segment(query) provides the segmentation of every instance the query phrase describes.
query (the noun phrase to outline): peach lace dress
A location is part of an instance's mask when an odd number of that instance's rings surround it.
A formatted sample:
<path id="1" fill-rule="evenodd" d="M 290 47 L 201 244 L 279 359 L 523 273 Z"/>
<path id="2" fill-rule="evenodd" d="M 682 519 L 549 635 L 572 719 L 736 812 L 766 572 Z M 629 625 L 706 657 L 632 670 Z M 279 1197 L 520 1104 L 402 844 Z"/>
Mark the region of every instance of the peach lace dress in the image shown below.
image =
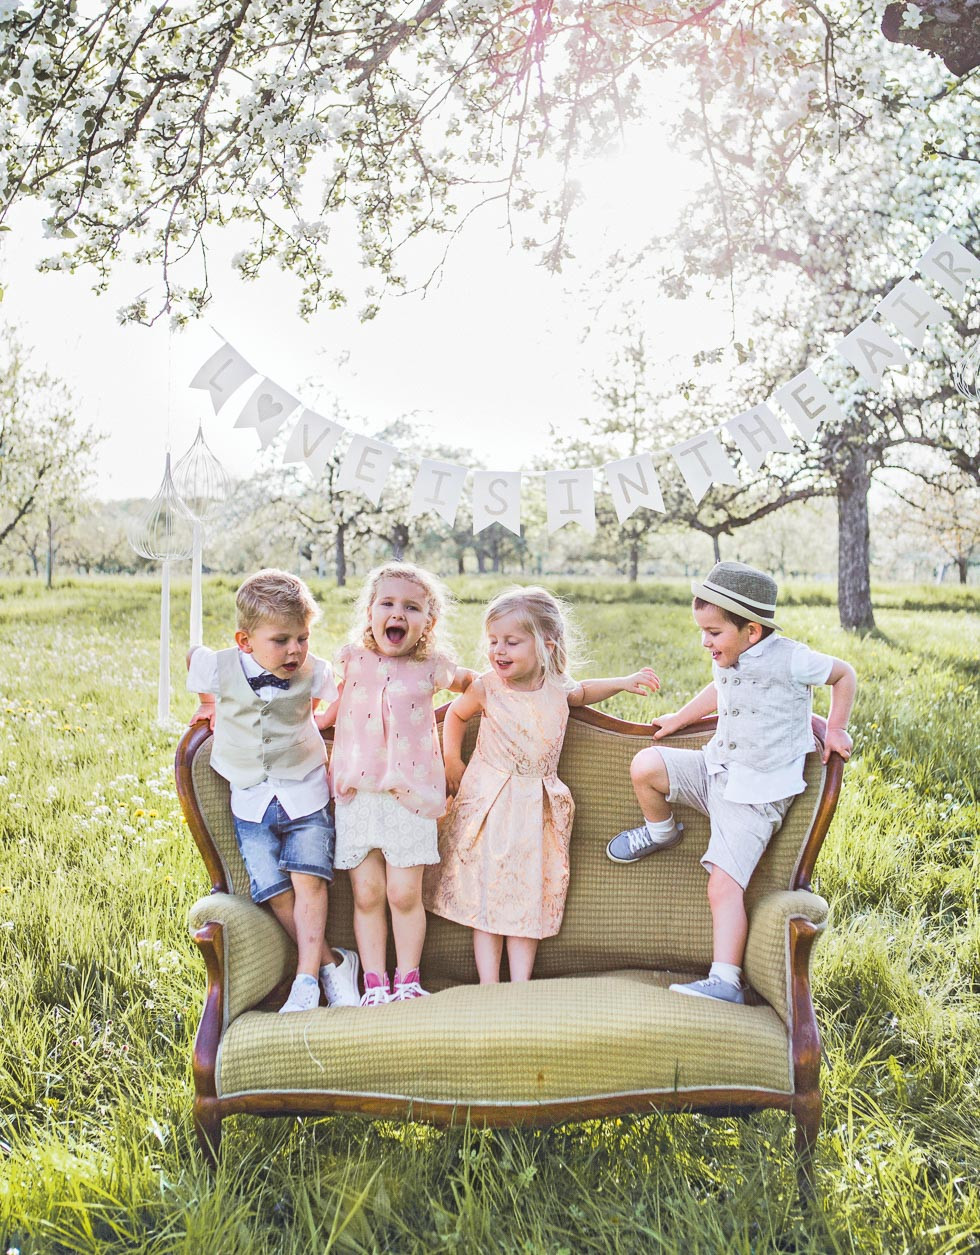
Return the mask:
<path id="1" fill-rule="evenodd" d="M 439 829 L 440 864 L 426 868 L 422 891 L 427 910 L 458 923 L 498 935 L 543 938 L 556 934 L 560 928 L 569 878 L 568 851 L 574 808 L 570 792 L 556 774 L 568 717 L 567 691 L 559 683 L 548 682 L 538 691 L 511 690 L 491 670 L 481 677 L 487 694 L 475 749 L 457 795 Z"/>

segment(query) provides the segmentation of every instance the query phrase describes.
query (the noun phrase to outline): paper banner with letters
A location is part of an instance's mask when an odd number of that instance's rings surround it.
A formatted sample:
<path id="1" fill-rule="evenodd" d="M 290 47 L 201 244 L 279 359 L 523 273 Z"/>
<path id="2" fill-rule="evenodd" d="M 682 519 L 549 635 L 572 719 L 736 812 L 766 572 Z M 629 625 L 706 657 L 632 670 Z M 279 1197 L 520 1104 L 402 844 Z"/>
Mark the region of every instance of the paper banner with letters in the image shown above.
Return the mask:
<path id="1" fill-rule="evenodd" d="M 876 388 L 882 387 L 885 372 L 888 368 L 907 365 L 909 360 L 899 345 L 879 326 L 869 319 L 863 322 L 837 345 L 836 350 L 866 381 Z"/>
<path id="2" fill-rule="evenodd" d="M 774 398 L 793 421 L 804 440 L 810 441 L 815 436 L 820 424 L 828 420 L 843 419 L 843 412 L 823 382 L 811 369 L 807 368 L 774 393 Z"/>
<path id="3" fill-rule="evenodd" d="M 382 490 L 392 464 L 399 451 L 396 447 L 385 442 L 360 435 L 355 435 L 339 467 L 337 485 L 338 491 L 355 491 L 360 493 L 375 505 L 379 504 Z"/>
<path id="4" fill-rule="evenodd" d="M 474 475 L 473 498 L 473 529 L 475 534 L 497 521 L 516 535 L 520 536 L 521 472 L 476 471 Z"/>
<path id="5" fill-rule="evenodd" d="M 752 470 L 759 470 L 770 452 L 793 452 L 792 442 L 768 405 L 760 404 L 723 424 L 738 446 L 745 460 Z"/>
<path id="6" fill-rule="evenodd" d="M 576 522 L 593 535 L 596 529 L 594 490 L 594 473 L 592 468 L 582 469 L 546 471 L 545 479 L 547 520 L 547 531 L 551 534 L 569 523 Z"/>
<path id="7" fill-rule="evenodd" d="M 736 485 L 740 482 L 715 431 L 706 431 L 670 448 L 669 452 L 680 470 L 695 503 L 699 503 L 713 483 Z"/>
<path id="8" fill-rule="evenodd" d="M 239 352 L 227 342 L 206 361 L 191 380 L 190 388 L 209 390 L 214 412 L 218 413 L 221 407 L 230 395 L 240 387 L 242 383 L 256 373 Z"/>
<path id="9" fill-rule="evenodd" d="M 888 293 L 874 309 L 886 318 L 918 349 L 923 349 L 926 330 L 931 326 L 950 320 L 951 315 L 922 288 L 909 278 L 905 278 Z"/>
<path id="10" fill-rule="evenodd" d="M 266 449 L 276 434 L 299 404 L 298 400 L 292 396 L 269 378 L 264 378 L 249 398 L 234 425 L 241 428 L 254 427 L 258 432 L 262 449 Z"/>
<path id="11" fill-rule="evenodd" d="M 637 454 L 605 463 L 601 468 L 621 525 L 640 509 L 666 513 L 654 458 L 672 458 L 697 504 L 713 484 L 737 485 L 741 481 L 715 428 L 662 450 Z M 888 291 L 869 316 L 843 338 L 835 349 L 872 387 L 882 388 L 887 369 L 907 366 L 909 359 L 901 346 L 874 318 L 885 320 L 916 349 L 922 350 L 928 329 L 950 321 L 951 315 L 922 285 L 906 275 Z M 408 518 L 431 512 L 454 527 L 467 475 L 473 469 L 472 505 L 474 534 L 496 521 L 518 536 L 521 530 L 522 472 L 486 471 L 423 457 L 413 483 Z M 814 440 L 823 425 L 844 420 L 841 406 L 814 370 L 808 367 L 773 392 L 772 400 L 789 416 L 804 441 Z M 574 521 L 593 534 L 596 526 L 594 468 L 544 470 L 548 533 Z M 792 440 L 769 403 L 762 401 L 721 425 L 750 472 L 759 472 L 771 452 L 792 452 Z M 354 433 L 339 467 L 336 490 L 360 492 L 377 506 L 392 465 L 401 452 L 386 442 Z M 960 302 L 980 283 L 980 260 L 948 232 L 939 236 L 919 258 L 916 271 Z M 305 462 L 315 479 L 320 479 L 346 428 L 305 408 L 286 442 L 282 458 L 285 463 Z M 266 376 L 249 396 L 234 426 L 255 428 L 265 450 L 301 402 Z M 236 348 L 226 341 L 200 366 L 189 386 L 208 391 L 215 413 L 256 371 Z"/>
<path id="12" fill-rule="evenodd" d="M 291 433 L 282 457 L 283 463 L 304 462 L 310 469 L 315 479 L 319 479 L 323 474 L 330 456 L 345 430 L 344 426 L 305 408 Z"/>
<path id="13" fill-rule="evenodd" d="M 970 287 L 980 281 L 980 260 L 953 237 L 947 233 L 937 238 L 918 261 L 917 266 L 920 273 L 932 279 L 943 287 L 958 301 L 963 299 Z"/>
<path id="14" fill-rule="evenodd" d="M 651 455 L 645 453 L 639 455 L 606 463 L 603 469 L 620 525 L 641 507 L 664 513 L 666 509 Z"/>
<path id="15" fill-rule="evenodd" d="M 436 512 L 450 527 L 454 524 L 466 477 L 468 471 L 466 467 L 424 458 L 414 483 L 408 514 L 409 519 L 430 511 Z"/>

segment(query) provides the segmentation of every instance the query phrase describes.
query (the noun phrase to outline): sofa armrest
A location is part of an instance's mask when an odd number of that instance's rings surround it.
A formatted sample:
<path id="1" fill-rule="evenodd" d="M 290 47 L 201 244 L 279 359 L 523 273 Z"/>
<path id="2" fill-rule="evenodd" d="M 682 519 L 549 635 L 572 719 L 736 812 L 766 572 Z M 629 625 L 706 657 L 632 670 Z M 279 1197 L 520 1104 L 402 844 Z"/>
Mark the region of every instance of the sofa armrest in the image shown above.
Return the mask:
<path id="1" fill-rule="evenodd" d="M 828 903 L 818 895 L 805 890 L 788 890 L 768 893 L 756 902 L 751 912 L 744 962 L 744 970 L 747 981 L 777 1012 L 785 1023 L 789 1024 L 793 1002 L 793 931 L 791 921 L 802 921 L 809 931 L 818 933 L 824 930 L 829 910 Z M 809 956 L 808 946 L 800 953 Z"/>
<path id="2" fill-rule="evenodd" d="M 250 900 L 239 895 L 216 893 L 199 900 L 189 909 L 188 924 L 191 935 L 200 946 L 219 944 L 222 1030 L 241 1013 L 256 1005 L 282 981 L 295 973 L 296 954 L 294 945 L 274 917 Z M 208 929 L 207 925 L 219 925 L 218 929 Z"/>

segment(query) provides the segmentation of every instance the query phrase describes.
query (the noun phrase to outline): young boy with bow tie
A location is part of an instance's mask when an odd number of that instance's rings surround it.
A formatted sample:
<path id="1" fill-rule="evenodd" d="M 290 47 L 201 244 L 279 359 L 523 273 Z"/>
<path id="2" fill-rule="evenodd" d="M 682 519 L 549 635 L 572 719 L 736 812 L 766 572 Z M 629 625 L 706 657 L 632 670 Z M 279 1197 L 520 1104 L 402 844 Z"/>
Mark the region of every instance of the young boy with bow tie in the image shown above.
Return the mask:
<path id="1" fill-rule="evenodd" d="M 357 954 L 337 948 L 338 961 L 325 939 L 329 883 L 333 880 L 335 833 L 330 813 L 325 746 L 312 714 L 319 701 L 333 703 L 339 696 L 330 664 L 309 653 L 310 626 L 319 613 L 306 583 L 287 572 L 267 568 L 246 579 L 237 592 L 235 647 L 216 651 L 197 645 L 188 653 L 188 689 L 198 692 L 201 703 L 190 722 L 207 721 L 215 733 L 210 766 L 229 781 L 236 839 L 249 876 L 252 900 L 268 906 L 298 947 L 297 975 L 281 1013 L 310 1010 L 318 1005 L 321 984 L 329 1005 L 359 1005 Z"/>

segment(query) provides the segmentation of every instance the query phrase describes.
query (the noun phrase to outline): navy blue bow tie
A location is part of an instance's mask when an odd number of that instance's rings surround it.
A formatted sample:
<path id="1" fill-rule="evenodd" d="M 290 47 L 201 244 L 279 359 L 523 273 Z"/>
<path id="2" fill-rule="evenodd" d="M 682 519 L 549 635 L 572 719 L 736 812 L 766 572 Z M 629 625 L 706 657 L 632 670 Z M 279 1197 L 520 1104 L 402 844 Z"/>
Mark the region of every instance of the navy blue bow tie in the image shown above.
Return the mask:
<path id="1" fill-rule="evenodd" d="M 289 679 L 281 679 L 267 672 L 261 674 L 253 677 L 246 677 L 248 683 L 254 692 L 265 686 L 270 686 L 283 689 L 289 689 Z"/>

